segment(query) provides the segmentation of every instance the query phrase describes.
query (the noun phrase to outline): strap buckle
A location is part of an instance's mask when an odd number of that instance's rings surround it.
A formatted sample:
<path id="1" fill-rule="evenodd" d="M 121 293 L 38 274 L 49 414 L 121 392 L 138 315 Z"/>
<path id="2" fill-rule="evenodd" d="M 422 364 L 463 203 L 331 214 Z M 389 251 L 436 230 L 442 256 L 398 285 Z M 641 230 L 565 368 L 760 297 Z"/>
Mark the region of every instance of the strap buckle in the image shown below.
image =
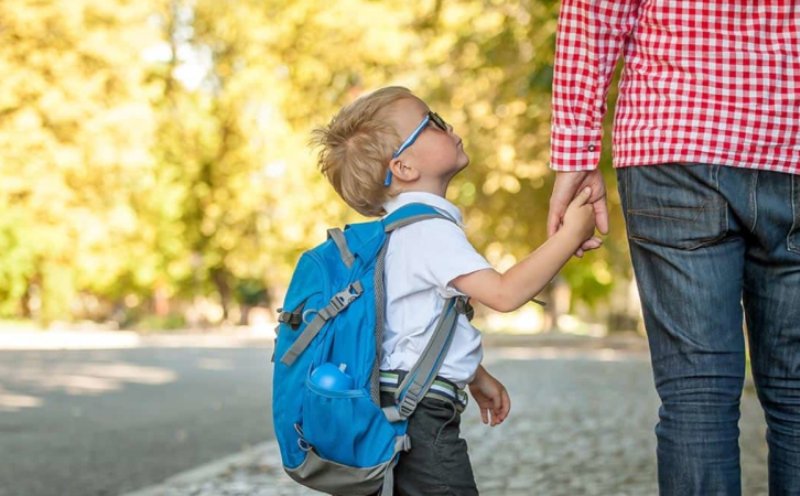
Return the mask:
<path id="1" fill-rule="evenodd" d="M 297 330 L 303 322 L 303 309 L 305 305 L 305 301 L 297 307 L 294 311 L 290 312 L 286 311 L 282 308 L 278 308 L 278 320 L 280 323 L 284 323 L 290 326 L 293 330 Z"/>
<path id="2" fill-rule="evenodd" d="M 291 328 L 296 330 L 300 325 L 302 321 L 302 317 L 300 313 L 286 312 L 281 312 L 278 318 L 279 322 L 288 324 Z"/>
<path id="3" fill-rule="evenodd" d="M 415 410 L 419 400 L 416 396 L 409 392 L 403 398 L 398 407 L 399 412 L 402 418 L 407 418 L 411 416 Z"/>
<path id="4" fill-rule="evenodd" d="M 363 292 L 363 289 L 359 281 L 352 284 L 345 289 L 335 294 L 331 299 L 329 305 L 332 314 L 335 315 L 345 308 Z"/>
<path id="5" fill-rule="evenodd" d="M 466 318 L 470 321 L 474 318 L 474 309 L 469 302 L 468 298 L 462 297 L 457 297 L 455 304 L 455 308 L 458 313 L 466 316 Z"/>

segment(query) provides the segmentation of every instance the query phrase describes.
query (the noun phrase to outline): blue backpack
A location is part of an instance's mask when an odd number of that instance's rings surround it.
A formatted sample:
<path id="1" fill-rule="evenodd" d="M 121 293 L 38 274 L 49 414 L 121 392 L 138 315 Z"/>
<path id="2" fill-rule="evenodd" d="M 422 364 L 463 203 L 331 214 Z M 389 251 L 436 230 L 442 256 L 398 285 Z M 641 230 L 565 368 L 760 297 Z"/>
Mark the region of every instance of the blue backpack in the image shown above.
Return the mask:
<path id="1" fill-rule="evenodd" d="M 370 495 L 380 491 L 382 496 L 393 493 L 393 469 L 401 452 L 411 449 L 406 433 L 408 418 L 431 386 L 449 347 L 459 313 L 467 313 L 468 305 L 465 298 L 447 299 L 430 342 L 417 363 L 407 375 L 395 393 L 396 404 L 382 409 L 380 399 L 380 355 L 385 314 L 384 261 L 388 241 L 393 231 L 411 223 L 433 218 L 451 219 L 432 207 L 422 204 L 409 204 L 382 219 L 329 230 L 327 241 L 303 254 L 296 267 L 280 315 L 274 355 L 273 394 L 274 427 L 285 471 L 298 483 L 329 494 Z"/>

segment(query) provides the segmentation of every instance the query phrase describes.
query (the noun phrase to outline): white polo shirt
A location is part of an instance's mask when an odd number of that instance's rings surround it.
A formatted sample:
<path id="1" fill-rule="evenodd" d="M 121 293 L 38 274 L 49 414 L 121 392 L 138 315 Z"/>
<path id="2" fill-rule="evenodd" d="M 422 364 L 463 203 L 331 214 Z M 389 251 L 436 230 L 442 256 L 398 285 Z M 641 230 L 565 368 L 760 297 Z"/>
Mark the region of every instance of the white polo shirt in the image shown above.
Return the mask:
<path id="1" fill-rule="evenodd" d="M 391 235 L 386 254 L 385 275 L 387 306 L 381 365 L 382 370 L 408 370 L 415 364 L 431 338 L 446 298 L 463 295 L 450 284 L 456 277 L 492 267 L 487 260 L 475 250 L 468 240 L 462 228 L 462 217 L 458 208 L 443 197 L 423 192 L 408 192 L 400 194 L 384 205 L 388 214 L 402 206 L 411 203 L 423 203 L 434 207 L 455 220 L 459 224 L 443 219 L 425 220 L 400 228 Z M 459 315 L 454 337 L 438 374 L 463 388 L 472 378 L 483 357 L 480 333 L 463 315 Z"/>

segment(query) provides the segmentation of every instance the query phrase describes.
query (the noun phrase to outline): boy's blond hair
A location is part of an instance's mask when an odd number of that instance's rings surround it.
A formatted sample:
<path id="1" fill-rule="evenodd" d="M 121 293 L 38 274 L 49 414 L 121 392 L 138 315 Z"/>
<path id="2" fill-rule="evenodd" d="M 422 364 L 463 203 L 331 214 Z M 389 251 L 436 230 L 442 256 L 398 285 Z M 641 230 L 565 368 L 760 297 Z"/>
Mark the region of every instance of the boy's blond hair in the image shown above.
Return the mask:
<path id="1" fill-rule="evenodd" d="M 400 146 L 401 138 L 385 114 L 388 107 L 400 100 L 415 97 L 407 88 L 394 86 L 382 88 L 360 98 L 340 110 L 332 119 L 328 125 L 314 130 L 312 134 L 312 144 L 321 147 L 318 157 L 318 167 L 347 204 L 365 216 L 378 216 L 385 213 L 383 205 L 390 195 L 390 189 L 383 185 L 389 163 L 395 150 Z"/>

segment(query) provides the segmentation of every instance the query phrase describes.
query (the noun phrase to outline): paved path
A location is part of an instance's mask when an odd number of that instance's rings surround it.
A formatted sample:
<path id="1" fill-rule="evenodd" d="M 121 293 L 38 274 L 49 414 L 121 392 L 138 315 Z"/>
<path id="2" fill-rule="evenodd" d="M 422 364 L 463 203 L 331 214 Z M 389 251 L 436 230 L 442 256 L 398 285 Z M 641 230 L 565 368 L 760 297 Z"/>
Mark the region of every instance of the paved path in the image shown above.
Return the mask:
<path id="1" fill-rule="evenodd" d="M 501 348 L 488 350 L 486 364 L 488 369 L 506 383 L 512 398 L 512 414 L 503 425 L 491 429 L 479 423 L 477 410 L 472 404 L 464 414 L 463 435 L 468 441 L 481 496 L 657 495 L 653 428 L 657 419 L 657 402 L 647 356 L 644 352 L 606 349 L 566 349 L 546 347 Z M 183 474 L 162 485 L 136 492 L 136 496 L 297 496 L 320 494 L 298 487 L 283 474 L 276 445 L 271 441 L 251 450 Z M 753 392 L 748 389 L 743 400 L 742 439 L 743 491 L 748 496 L 766 495 L 766 448 L 763 439 L 764 423 Z"/>
<path id="2" fill-rule="evenodd" d="M 205 343 L 208 347 L 197 347 L 204 339 L 188 338 L 179 343 L 162 339 L 158 346 L 99 350 L 36 351 L 0 351 L 0 496 L 112 496 L 157 483 L 173 475 L 265 441 L 272 437 L 270 401 L 271 380 L 270 349 L 266 347 L 222 347 L 225 343 Z"/>

